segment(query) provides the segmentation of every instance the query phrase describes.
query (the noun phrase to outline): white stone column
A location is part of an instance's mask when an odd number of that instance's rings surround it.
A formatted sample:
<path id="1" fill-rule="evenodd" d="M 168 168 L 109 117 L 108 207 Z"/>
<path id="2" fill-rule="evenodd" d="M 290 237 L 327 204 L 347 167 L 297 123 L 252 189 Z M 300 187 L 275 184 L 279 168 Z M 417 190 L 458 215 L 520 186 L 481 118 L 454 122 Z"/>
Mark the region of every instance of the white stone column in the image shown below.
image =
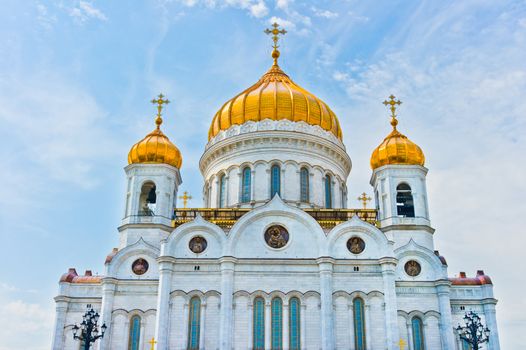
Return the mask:
<path id="1" fill-rule="evenodd" d="M 325 350 L 332 350 L 335 348 L 334 335 L 333 304 L 333 299 L 332 295 L 333 289 L 333 285 L 332 281 L 333 277 L 333 266 L 334 260 L 330 258 L 319 258 L 317 261 L 319 267 L 320 283 L 321 309 L 321 327 L 322 349 Z"/>
<path id="2" fill-rule="evenodd" d="M 455 349 L 455 336 L 453 328 L 450 298 L 450 289 L 451 283 L 447 280 L 442 280 L 438 281 L 436 285 L 438 296 L 440 316 L 440 329 L 441 339 L 442 343 L 446 349 Z"/>
<path id="3" fill-rule="evenodd" d="M 140 325 L 139 348 L 139 349 L 143 349 L 146 347 L 144 346 L 145 342 L 146 335 L 145 332 L 145 321 L 143 317 L 141 317 Z"/>
<path id="4" fill-rule="evenodd" d="M 364 311 L 365 315 L 365 330 L 366 344 L 366 348 L 367 350 L 371 350 L 372 349 L 371 338 L 371 331 L 372 327 L 370 319 L 370 309 L 369 300 L 367 300 L 365 306 Z"/>
<path id="5" fill-rule="evenodd" d="M 232 309 L 233 299 L 234 270 L 236 259 L 231 257 L 224 257 L 219 260 L 221 265 L 221 297 L 220 320 L 220 342 L 219 346 L 220 350 L 232 350 L 232 343 L 231 332 L 233 325 L 233 307 Z"/>
<path id="6" fill-rule="evenodd" d="M 397 262 L 395 258 L 386 257 L 379 260 L 381 265 L 383 282 L 385 306 L 386 335 L 387 341 L 387 350 L 393 350 L 398 349 L 399 333 L 397 318 L 397 300 L 396 296 L 395 273 Z"/>
<path id="7" fill-rule="evenodd" d="M 427 322 L 428 321 L 423 321 L 423 331 L 424 337 L 425 349 L 430 349 L 432 348 L 431 343 L 432 343 L 430 337 L 425 335 L 428 334 L 429 334 L 429 326 Z M 454 350 L 454 348 L 451 349 Z"/>
<path id="8" fill-rule="evenodd" d="M 55 325 L 53 338 L 52 343 L 52 350 L 62 350 L 64 347 L 63 340 L 64 342 L 64 330 L 67 310 L 68 308 L 68 302 L 66 298 L 62 296 L 55 297 L 56 308 Z"/>
<path id="9" fill-rule="evenodd" d="M 253 348 L 253 334 L 254 336 L 253 327 L 253 303 L 250 299 L 247 303 L 248 317 L 247 328 L 248 342 L 247 349 L 249 349 L 249 350 Z"/>
<path id="10" fill-rule="evenodd" d="M 265 349 L 270 349 L 271 347 L 271 305 L 269 301 L 265 301 L 265 335 L 264 333 L 265 339 Z"/>
<path id="11" fill-rule="evenodd" d="M 305 350 L 307 349 L 306 342 L 306 318 L 307 314 L 306 311 L 307 307 L 305 303 L 301 303 L 300 322 L 300 345 L 301 349 Z"/>
<path id="12" fill-rule="evenodd" d="M 189 330 L 189 303 L 186 299 L 183 308 L 183 320 L 182 325 L 183 331 L 181 349 L 185 349 L 187 348 L 189 339 L 188 340 Z"/>
<path id="13" fill-rule="evenodd" d="M 353 304 L 351 299 L 349 302 L 348 308 L 349 328 L 349 346 L 351 350 L 355 350 L 355 339 L 354 318 L 354 309 Z"/>
<path id="14" fill-rule="evenodd" d="M 282 328 L 283 332 L 282 334 L 283 350 L 288 350 L 289 348 L 289 329 L 290 331 L 289 322 L 289 306 L 287 302 L 287 304 L 283 303 L 283 319 Z"/>
<path id="15" fill-rule="evenodd" d="M 413 338 L 412 329 L 412 324 L 410 319 L 406 320 L 407 337 L 408 349 L 410 350 L 414 350 Z"/>
<path id="16" fill-rule="evenodd" d="M 204 350 L 205 348 L 205 334 L 206 328 L 205 330 L 206 320 L 206 303 L 204 300 L 201 302 L 200 315 L 200 329 L 199 344 L 199 348 L 200 350 Z"/>
<path id="17" fill-rule="evenodd" d="M 173 264 L 176 260 L 174 258 L 165 256 L 158 257 L 159 269 L 159 283 L 157 303 L 155 337 L 157 341 L 157 350 L 168 350 L 169 318 L 169 305 L 171 286 L 173 271 Z"/>
<path id="18" fill-rule="evenodd" d="M 101 310 L 100 325 L 105 324 L 108 328 L 112 323 L 112 314 L 114 297 L 116 286 L 116 279 L 109 277 L 107 277 L 102 279 L 102 299 Z M 99 344 L 99 349 L 101 350 L 110 349 L 111 340 L 111 336 L 112 332 L 108 329 L 109 330 L 101 340 Z"/>
<path id="19" fill-rule="evenodd" d="M 488 350 L 500 350 L 500 344 L 497 324 L 495 307 L 497 300 L 493 299 L 488 300 L 484 301 L 483 307 L 486 325 L 490 330 Z"/>

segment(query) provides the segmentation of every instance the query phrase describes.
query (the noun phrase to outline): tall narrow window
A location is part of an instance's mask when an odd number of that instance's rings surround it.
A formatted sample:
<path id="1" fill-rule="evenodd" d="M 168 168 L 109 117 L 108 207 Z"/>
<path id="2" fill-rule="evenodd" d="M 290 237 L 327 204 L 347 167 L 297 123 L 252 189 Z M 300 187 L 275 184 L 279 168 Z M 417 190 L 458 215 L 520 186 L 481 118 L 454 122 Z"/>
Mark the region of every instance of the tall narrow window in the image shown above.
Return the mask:
<path id="1" fill-rule="evenodd" d="M 152 181 L 147 181 L 142 185 L 140 197 L 139 210 L 139 216 L 151 216 L 155 215 L 156 203 L 156 186 Z"/>
<path id="2" fill-rule="evenodd" d="M 241 202 L 245 203 L 250 202 L 251 198 L 251 170 L 249 167 L 245 167 L 242 172 L 242 185 Z"/>
<path id="3" fill-rule="evenodd" d="M 139 350 L 140 332 L 140 326 L 141 320 L 140 316 L 136 315 L 131 318 L 129 334 L 129 342 L 128 349 L 131 350 Z"/>
<path id="4" fill-rule="evenodd" d="M 273 165 L 271 169 L 271 198 L 273 198 L 275 194 L 281 195 L 280 190 L 280 182 L 281 170 L 279 165 Z"/>
<path id="5" fill-rule="evenodd" d="M 265 302 L 263 298 L 259 297 L 254 299 L 253 310 L 253 350 L 265 350 L 265 318 L 264 314 L 265 310 Z"/>
<path id="6" fill-rule="evenodd" d="M 219 185 L 219 208 L 224 208 L 226 205 L 226 174 L 225 176 L 224 174 L 220 176 Z"/>
<path id="7" fill-rule="evenodd" d="M 405 183 L 402 183 L 397 186 L 397 194 L 396 198 L 397 206 L 397 215 L 405 217 L 415 217 L 414 206 L 413 195 L 412 197 L 411 189 L 409 185 Z"/>
<path id="8" fill-rule="evenodd" d="M 365 326 L 364 315 L 364 303 L 363 299 L 359 298 L 355 298 L 353 302 L 354 327 L 355 343 L 355 350 L 365 350 L 366 348 Z"/>
<path id="9" fill-rule="evenodd" d="M 305 168 L 301 168 L 300 173 L 300 201 L 303 202 L 309 202 L 309 173 L 308 169 L 304 167 Z"/>
<path id="10" fill-rule="evenodd" d="M 290 299 L 289 304 L 289 350 L 301 350 L 300 335 L 300 302 L 298 298 L 294 297 Z"/>
<path id="11" fill-rule="evenodd" d="M 425 350 L 424 340 L 423 327 L 422 320 L 418 317 L 414 317 L 412 320 L 413 343 L 413 349 L 416 350 Z"/>
<path id="12" fill-rule="evenodd" d="M 462 344 L 462 350 L 472 350 L 472 348 L 471 344 L 470 344 L 465 340 L 461 340 Z"/>
<path id="13" fill-rule="evenodd" d="M 201 302 L 198 297 L 194 297 L 190 300 L 190 304 L 189 306 L 190 310 L 189 314 L 188 341 L 188 345 L 187 350 L 199 350 L 200 325 L 200 314 Z"/>
<path id="14" fill-rule="evenodd" d="M 272 300 L 271 307 L 272 322 L 271 327 L 271 350 L 281 350 L 283 347 L 282 340 L 283 330 L 282 323 L 283 325 L 282 308 L 282 300 L 277 297 Z"/>
<path id="15" fill-rule="evenodd" d="M 325 178 L 325 207 L 328 209 L 332 208 L 332 180 L 330 175 L 326 175 Z"/>

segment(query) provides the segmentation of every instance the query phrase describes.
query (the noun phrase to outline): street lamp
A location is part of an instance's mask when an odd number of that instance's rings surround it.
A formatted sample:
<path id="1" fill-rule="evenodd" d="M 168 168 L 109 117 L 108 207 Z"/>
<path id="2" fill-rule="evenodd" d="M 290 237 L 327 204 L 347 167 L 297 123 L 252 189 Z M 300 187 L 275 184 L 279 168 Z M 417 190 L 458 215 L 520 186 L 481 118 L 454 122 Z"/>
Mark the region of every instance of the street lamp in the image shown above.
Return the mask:
<path id="1" fill-rule="evenodd" d="M 88 303 L 86 313 L 84 314 L 83 319 L 79 326 L 75 324 L 73 327 L 73 338 L 84 342 L 83 350 L 89 350 L 92 344 L 98 339 L 103 337 L 107 328 L 105 324 L 102 325 L 100 330 L 101 334 L 97 334 L 99 333 L 98 321 L 99 319 L 99 315 Z M 80 334 L 77 333 L 80 331 Z"/>
<path id="2" fill-rule="evenodd" d="M 465 327 L 458 326 L 456 330 L 461 340 L 465 341 L 470 345 L 472 350 L 480 350 L 479 345 L 485 343 L 489 341 L 490 330 L 482 324 L 480 317 L 474 312 L 470 310 L 463 318 L 465 321 Z"/>

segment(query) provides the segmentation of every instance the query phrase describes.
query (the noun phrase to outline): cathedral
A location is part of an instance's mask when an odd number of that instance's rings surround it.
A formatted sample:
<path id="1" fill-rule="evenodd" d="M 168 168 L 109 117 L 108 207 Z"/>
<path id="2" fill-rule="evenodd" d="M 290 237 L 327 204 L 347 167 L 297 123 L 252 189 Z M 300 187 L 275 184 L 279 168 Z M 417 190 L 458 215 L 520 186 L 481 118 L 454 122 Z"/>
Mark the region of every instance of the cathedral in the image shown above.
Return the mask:
<path id="1" fill-rule="evenodd" d="M 492 281 L 482 270 L 469 278 L 465 272 L 449 278 L 447 261 L 435 248 L 427 197 L 425 157 L 421 148 L 399 131 L 397 111 L 401 102 L 391 95 L 385 102 L 391 121 L 390 132 L 371 153 L 370 164 L 372 170 L 370 180 L 373 208 L 367 209 L 368 196 L 362 194 L 362 208 L 348 208 L 347 180 L 353 164 L 342 140 L 342 130 L 336 115 L 326 103 L 294 82 L 279 66 L 278 35 L 285 33 L 276 25 L 268 31 L 273 37 L 272 66 L 256 83 L 224 103 L 213 117 L 199 166 L 203 179 L 203 208 L 186 208 L 187 193 L 183 193 L 184 206 L 176 206 L 180 197 L 182 154 L 161 130 L 163 109 L 169 101 L 162 95 L 152 101 L 157 107 L 156 128 L 131 147 L 125 169 L 126 183 L 122 223 L 118 228 L 119 244 L 106 257 L 104 275 L 80 274 L 73 268 L 60 277 L 52 349 L 80 350 L 83 345 L 73 337 L 73 326 L 81 322 L 88 303 L 100 314 L 99 324 L 108 326 L 104 336 L 95 342 L 94 349 L 109 350 L 217 350 L 247 349 L 320 350 L 348 349 L 357 350 L 469 350 L 471 346 L 459 338 L 455 329 L 468 311 L 476 312 L 491 332 L 484 349 L 500 350 Z"/>

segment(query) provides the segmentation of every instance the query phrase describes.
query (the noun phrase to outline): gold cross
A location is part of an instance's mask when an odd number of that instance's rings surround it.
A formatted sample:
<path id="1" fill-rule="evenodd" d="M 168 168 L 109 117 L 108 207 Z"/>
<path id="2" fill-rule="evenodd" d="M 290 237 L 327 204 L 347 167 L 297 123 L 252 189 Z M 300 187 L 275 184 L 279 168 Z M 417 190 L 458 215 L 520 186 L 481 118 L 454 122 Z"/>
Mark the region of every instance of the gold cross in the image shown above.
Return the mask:
<path id="1" fill-rule="evenodd" d="M 151 346 L 150 350 L 154 350 L 156 342 L 154 337 L 152 337 L 152 339 L 148 342 Z"/>
<path id="2" fill-rule="evenodd" d="M 389 97 L 389 100 L 382 101 L 385 106 L 390 106 L 391 115 L 392 121 L 391 119 L 391 124 L 395 130 L 396 128 L 397 123 L 398 124 L 396 112 L 396 106 L 402 105 L 400 104 L 403 103 L 399 100 L 395 100 L 395 96 L 391 94 Z"/>
<path id="3" fill-rule="evenodd" d="M 272 35 L 273 45 L 273 49 L 272 56 L 274 59 L 274 64 L 277 65 L 277 60 L 279 57 L 280 53 L 278 49 L 279 45 L 278 46 L 279 34 L 284 35 L 288 32 L 284 29 L 279 30 L 279 24 L 275 22 L 275 23 L 272 24 L 273 29 L 265 29 L 265 33 L 269 35 Z"/>
<path id="4" fill-rule="evenodd" d="M 401 338 L 398 344 L 400 348 L 400 350 L 403 350 L 406 344 L 404 340 L 402 339 Z"/>
<path id="5" fill-rule="evenodd" d="M 157 111 L 158 109 L 157 116 L 155 122 L 157 126 L 158 130 L 162 122 L 162 118 L 161 118 L 163 106 L 164 104 L 168 104 L 171 102 L 167 99 L 164 99 L 165 96 L 161 93 L 160 92 L 157 99 L 152 99 L 151 102 L 153 104 L 157 104 Z"/>
<path id="6" fill-rule="evenodd" d="M 363 209 L 367 209 L 367 202 L 372 200 L 371 199 L 371 198 L 366 196 L 368 195 L 364 192 L 363 192 L 360 197 L 356 198 L 361 201 L 362 201 L 363 207 Z"/>
<path id="7" fill-rule="evenodd" d="M 180 197 L 178 198 L 183 200 L 183 207 L 186 208 L 187 208 L 187 206 L 188 200 L 192 199 L 192 196 L 189 196 L 187 191 L 186 190 L 183 194 L 183 196 L 178 196 Z"/>

